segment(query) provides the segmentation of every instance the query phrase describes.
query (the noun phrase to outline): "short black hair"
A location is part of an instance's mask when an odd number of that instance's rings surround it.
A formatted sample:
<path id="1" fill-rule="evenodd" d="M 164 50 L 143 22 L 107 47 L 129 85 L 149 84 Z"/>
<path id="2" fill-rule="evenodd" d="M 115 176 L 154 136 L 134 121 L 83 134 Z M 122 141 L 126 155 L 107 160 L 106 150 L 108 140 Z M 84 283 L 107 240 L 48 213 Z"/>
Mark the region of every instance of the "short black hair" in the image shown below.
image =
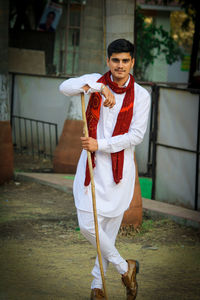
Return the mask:
<path id="1" fill-rule="evenodd" d="M 110 43 L 107 50 L 109 60 L 113 53 L 116 53 L 129 52 L 132 58 L 133 58 L 134 54 L 134 44 L 133 44 L 129 41 L 125 39 L 117 39 Z"/>

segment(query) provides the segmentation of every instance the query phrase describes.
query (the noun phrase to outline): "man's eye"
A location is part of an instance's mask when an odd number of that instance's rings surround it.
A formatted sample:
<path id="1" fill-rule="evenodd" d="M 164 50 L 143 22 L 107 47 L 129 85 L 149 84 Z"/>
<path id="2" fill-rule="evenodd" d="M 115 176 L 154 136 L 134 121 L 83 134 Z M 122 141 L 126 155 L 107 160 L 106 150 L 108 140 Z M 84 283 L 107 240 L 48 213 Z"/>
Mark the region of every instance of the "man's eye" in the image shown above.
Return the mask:
<path id="1" fill-rule="evenodd" d="M 129 61 L 129 59 L 125 59 L 124 58 L 123 63 L 128 63 Z"/>
<path id="2" fill-rule="evenodd" d="M 117 59 L 112 59 L 113 62 L 119 62 L 119 60 Z"/>

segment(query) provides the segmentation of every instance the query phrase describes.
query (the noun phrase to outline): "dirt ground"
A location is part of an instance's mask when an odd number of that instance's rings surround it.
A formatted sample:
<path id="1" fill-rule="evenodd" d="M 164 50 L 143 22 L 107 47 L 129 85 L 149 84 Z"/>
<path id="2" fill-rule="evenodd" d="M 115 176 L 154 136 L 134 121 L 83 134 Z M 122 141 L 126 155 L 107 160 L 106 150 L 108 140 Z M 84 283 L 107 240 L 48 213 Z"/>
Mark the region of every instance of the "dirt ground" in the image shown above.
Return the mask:
<path id="1" fill-rule="evenodd" d="M 0 300 L 40 300 L 89 299 L 90 289 L 90 284 L 92 277 L 90 273 L 94 263 L 96 251 L 82 236 L 79 230 L 72 195 L 60 191 L 50 187 L 30 182 L 17 182 L 13 181 L 0 187 Z M 139 290 L 137 300 L 163 300 L 167 299 L 182 300 L 186 299 L 193 300 L 200 299 L 200 238 L 199 231 L 195 229 L 178 225 L 166 219 L 154 220 L 150 219 L 146 216 L 143 220 L 142 227 L 136 232 L 132 229 L 125 229 L 120 231 L 116 244 L 119 251 L 123 257 L 138 259 L 140 263 L 140 272 L 138 276 Z M 120 281 L 120 277 L 111 264 L 106 277 L 106 281 L 109 299 L 126 299 L 125 290 Z"/>
<path id="2" fill-rule="evenodd" d="M 19 171 L 30 172 L 52 172 L 53 170 L 53 162 L 48 158 L 50 157 L 45 157 L 45 155 L 42 155 L 39 157 L 35 155 L 34 157 L 31 155 L 26 154 L 26 152 L 21 152 L 23 153 L 17 152 L 15 152 L 14 155 L 14 166 L 15 170 Z"/>

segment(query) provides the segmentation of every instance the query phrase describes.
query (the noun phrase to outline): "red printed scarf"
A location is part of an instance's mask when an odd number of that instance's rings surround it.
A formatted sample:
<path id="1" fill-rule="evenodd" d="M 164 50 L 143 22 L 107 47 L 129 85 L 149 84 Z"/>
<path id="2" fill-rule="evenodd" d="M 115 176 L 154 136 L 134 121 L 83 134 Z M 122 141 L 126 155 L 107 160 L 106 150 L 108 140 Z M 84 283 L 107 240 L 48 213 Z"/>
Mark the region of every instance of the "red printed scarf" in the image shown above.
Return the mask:
<path id="1" fill-rule="evenodd" d="M 97 82 L 99 82 L 109 86 L 112 91 L 118 94 L 121 94 L 126 92 L 121 109 L 118 115 L 117 120 L 112 136 L 121 135 L 128 132 L 132 118 L 133 114 L 134 94 L 134 78 L 130 73 L 130 79 L 129 83 L 127 87 L 118 87 L 118 85 L 111 80 L 110 75 L 111 77 L 111 72 L 109 71 L 102 76 Z M 96 92 L 91 94 L 86 112 L 87 124 L 88 126 L 89 136 L 95 139 L 97 138 L 97 125 L 99 120 L 101 104 L 102 98 L 100 94 Z M 112 167 L 113 173 L 113 177 L 116 184 L 119 183 L 122 178 L 123 171 L 124 155 L 124 150 L 115 153 L 111 153 Z M 90 176 L 88 162 L 87 160 L 86 169 L 85 186 L 88 186 L 90 182 Z M 93 169 L 95 166 L 95 153 L 91 153 Z"/>

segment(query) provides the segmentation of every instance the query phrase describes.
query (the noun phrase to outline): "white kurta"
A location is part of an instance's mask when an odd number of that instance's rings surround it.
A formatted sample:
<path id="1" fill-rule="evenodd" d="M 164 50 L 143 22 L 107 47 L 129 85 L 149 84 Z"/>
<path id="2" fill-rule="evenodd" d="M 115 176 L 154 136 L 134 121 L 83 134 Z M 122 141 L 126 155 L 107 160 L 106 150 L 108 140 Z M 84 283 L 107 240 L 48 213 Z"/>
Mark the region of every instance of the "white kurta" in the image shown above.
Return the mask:
<path id="1" fill-rule="evenodd" d="M 94 177 L 96 197 L 97 213 L 103 216 L 110 217 L 114 217 L 118 216 L 128 209 L 133 196 L 135 181 L 135 173 L 134 154 L 135 146 L 139 144 L 143 139 L 147 126 L 150 104 L 150 94 L 142 87 L 135 82 L 134 87 L 135 94 L 133 112 L 133 116 L 128 133 L 112 137 L 118 114 L 121 108 L 125 94 L 118 94 L 114 93 L 116 103 L 112 109 L 104 107 L 102 102 L 100 113 L 100 117 L 97 128 L 97 132 L 98 150 L 95 154 L 95 160 L 96 166 L 94 169 Z M 81 210 L 91 212 L 93 211 L 92 204 L 91 184 L 87 187 L 84 186 L 86 162 L 87 158 L 87 152 L 83 150 L 80 157 L 75 177 L 73 189 L 75 202 L 76 207 Z M 60 86 L 60 91 L 67 96 L 76 95 L 84 91 L 80 88 L 87 84 L 92 88 L 88 92 L 101 91 L 101 84 L 96 82 L 102 75 L 96 73 L 84 75 L 78 78 L 69 79 L 63 82 Z M 114 183 L 112 168 L 111 153 L 117 152 L 124 149 L 124 156 L 123 177 L 119 184 Z M 128 85 L 129 79 L 125 85 Z"/>

